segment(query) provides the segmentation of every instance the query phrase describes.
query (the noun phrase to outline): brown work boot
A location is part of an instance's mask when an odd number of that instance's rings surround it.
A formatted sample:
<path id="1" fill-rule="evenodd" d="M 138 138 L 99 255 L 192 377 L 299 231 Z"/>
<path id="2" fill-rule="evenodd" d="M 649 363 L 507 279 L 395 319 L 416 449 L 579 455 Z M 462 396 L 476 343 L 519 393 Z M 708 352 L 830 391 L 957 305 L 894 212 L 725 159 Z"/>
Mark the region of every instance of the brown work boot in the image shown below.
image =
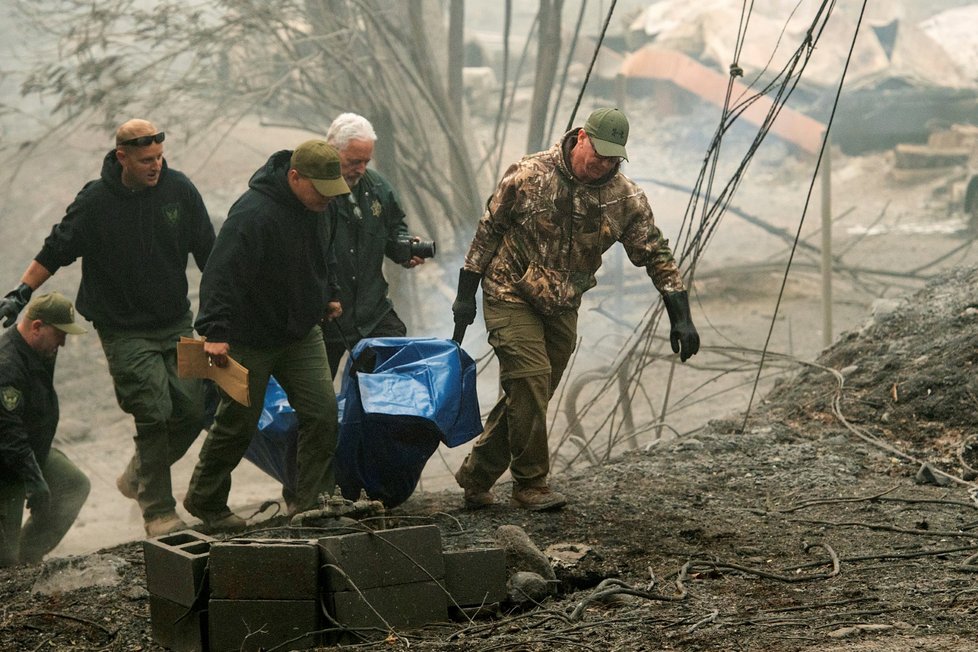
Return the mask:
<path id="1" fill-rule="evenodd" d="M 120 493 L 125 497 L 136 501 L 138 493 L 138 486 L 125 472 L 116 479 L 116 486 Z"/>
<path id="2" fill-rule="evenodd" d="M 511 498 L 511 505 L 533 511 L 543 511 L 556 510 L 564 507 L 567 501 L 563 494 L 552 490 L 547 486 L 522 486 L 514 485 Z"/>
<path id="3" fill-rule="evenodd" d="M 472 510 L 482 509 L 495 504 L 495 496 L 488 490 L 483 490 L 466 488 L 464 491 L 464 508 Z"/>
<path id="4" fill-rule="evenodd" d="M 231 510 L 226 508 L 220 511 L 211 511 L 199 509 L 191 503 L 188 496 L 184 499 L 183 504 L 186 510 L 192 515 L 201 519 L 205 528 L 211 531 L 237 531 L 245 529 L 247 525 L 247 521 L 233 513 Z"/>
<path id="5" fill-rule="evenodd" d="M 144 522 L 144 527 L 148 537 L 158 537 L 173 533 L 182 530 L 188 529 L 188 526 L 174 511 L 151 519 Z"/>

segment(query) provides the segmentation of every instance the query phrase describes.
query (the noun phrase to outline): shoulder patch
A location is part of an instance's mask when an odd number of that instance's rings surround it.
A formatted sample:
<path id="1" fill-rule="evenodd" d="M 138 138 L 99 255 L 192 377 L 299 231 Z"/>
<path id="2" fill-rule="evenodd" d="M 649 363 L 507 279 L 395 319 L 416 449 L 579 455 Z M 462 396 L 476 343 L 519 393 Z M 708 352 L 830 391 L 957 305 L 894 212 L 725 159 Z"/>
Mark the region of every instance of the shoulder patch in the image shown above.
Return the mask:
<path id="1" fill-rule="evenodd" d="M 17 388 L 13 386 L 5 386 L 0 389 L 0 403 L 9 413 L 15 410 L 20 406 L 23 397 L 21 391 Z"/>

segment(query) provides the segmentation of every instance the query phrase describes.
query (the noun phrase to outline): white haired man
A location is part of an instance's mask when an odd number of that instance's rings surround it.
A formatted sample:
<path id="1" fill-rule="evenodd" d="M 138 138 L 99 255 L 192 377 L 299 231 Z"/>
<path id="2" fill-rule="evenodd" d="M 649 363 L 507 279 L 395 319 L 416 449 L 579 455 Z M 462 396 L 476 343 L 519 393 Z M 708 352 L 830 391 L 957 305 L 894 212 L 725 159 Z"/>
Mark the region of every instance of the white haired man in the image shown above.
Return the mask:
<path id="1" fill-rule="evenodd" d="M 333 121 L 327 132 L 326 141 L 339 150 L 342 174 L 351 191 L 348 196 L 332 203 L 327 210 L 335 226 L 333 248 L 336 258 L 343 316 L 324 325 L 324 337 L 330 366 L 334 377 L 346 347 L 353 347 L 360 339 L 370 337 L 404 337 L 407 331 L 405 324 L 395 311 L 388 294 L 388 284 L 382 268 L 385 255 L 408 270 L 424 263 L 424 258 L 411 254 L 410 243 L 421 239 L 409 235 L 405 222 L 405 214 L 390 183 L 379 173 L 367 167 L 372 158 L 377 136 L 370 122 L 362 116 L 354 113 L 343 113 Z"/>

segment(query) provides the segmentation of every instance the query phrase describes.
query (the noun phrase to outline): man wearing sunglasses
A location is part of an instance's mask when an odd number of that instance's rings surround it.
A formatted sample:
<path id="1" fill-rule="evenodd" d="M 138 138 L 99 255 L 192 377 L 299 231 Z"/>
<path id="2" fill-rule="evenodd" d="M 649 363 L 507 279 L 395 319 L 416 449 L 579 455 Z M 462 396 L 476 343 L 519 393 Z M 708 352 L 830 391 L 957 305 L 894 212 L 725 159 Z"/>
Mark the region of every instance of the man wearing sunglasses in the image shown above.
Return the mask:
<path id="1" fill-rule="evenodd" d="M 683 362 L 698 352 L 700 339 L 691 319 L 686 288 L 668 243 L 655 223 L 645 193 L 620 171 L 630 127 L 625 114 L 614 107 L 593 110 L 583 126 L 572 129 L 548 150 L 529 155 L 509 167 L 486 205 L 461 270 L 453 310 L 457 333 L 475 320 L 475 293 L 481 283 L 487 335 L 499 362 L 499 379 L 504 393 L 488 416 L 484 431 L 456 474 L 467 508 L 484 508 L 496 501 L 490 489 L 508 468 L 513 479 L 511 505 L 533 511 L 555 510 L 565 506 L 566 497 L 550 488 L 547 431 L 547 407 L 577 343 L 577 322 L 582 294 L 595 285 L 602 253 L 620 241 L 633 265 L 644 267 L 665 305 L 671 322 L 671 347 Z"/>
<path id="2" fill-rule="evenodd" d="M 147 120 L 132 119 L 118 127 L 114 147 L 103 158 L 100 178 L 85 184 L 21 277 L 21 284 L 0 300 L 0 319 L 9 327 L 35 291 L 59 269 L 81 258 L 82 270 L 77 299 L 77 311 L 94 325 L 106 356 L 118 403 L 135 421 L 135 454 L 117 482 L 120 493 L 139 502 L 147 535 L 158 536 L 187 527 L 176 513 L 170 478 L 170 465 L 182 456 L 201 431 L 204 411 L 200 381 L 177 377 L 176 346 L 180 337 L 193 335 L 186 269 L 190 254 L 202 271 L 216 236 L 200 193 L 185 175 L 168 167 L 163 155 L 164 133 Z"/>

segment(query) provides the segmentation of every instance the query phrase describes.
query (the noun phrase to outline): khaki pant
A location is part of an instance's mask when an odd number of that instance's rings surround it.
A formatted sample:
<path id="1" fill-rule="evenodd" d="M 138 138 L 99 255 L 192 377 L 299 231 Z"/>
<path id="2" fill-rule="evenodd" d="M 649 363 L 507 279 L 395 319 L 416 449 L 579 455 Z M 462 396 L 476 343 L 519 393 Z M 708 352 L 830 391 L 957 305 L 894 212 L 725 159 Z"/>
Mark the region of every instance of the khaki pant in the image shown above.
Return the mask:
<path id="1" fill-rule="evenodd" d="M 515 484 L 523 486 L 546 486 L 550 467 L 547 430 L 547 408 L 577 342 L 577 311 L 569 311 L 548 317 L 540 314 L 527 305 L 497 301 L 485 298 L 484 310 L 488 339 L 498 360 L 503 395 L 491 411 L 482 434 L 463 463 L 456 476 L 461 486 L 476 490 L 488 490 L 509 467 Z"/>
<path id="2" fill-rule="evenodd" d="M 285 392 L 298 420 L 296 509 L 303 511 L 317 507 L 319 493 L 331 493 L 335 487 L 333 460 L 338 434 L 338 411 L 320 327 L 316 325 L 301 341 L 282 346 L 260 348 L 232 345 L 229 354 L 249 371 L 250 407 L 246 407 L 231 399 L 222 391 L 213 426 L 204 442 L 188 490 L 187 501 L 200 511 L 216 514 L 226 513 L 231 485 L 231 473 L 241 460 L 255 434 L 270 374 L 274 375 Z"/>
<path id="3" fill-rule="evenodd" d="M 139 331 L 117 331 L 101 328 L 98 332 L 111 374 L 118 403 L 122 409 L 133 417 L 135 424 L 135 454 L 125 472 L 125 478 L 137 486 L 137 500 L 146 521 L 174 511 L 170 466 L 184 455 L 203 429 L 203 396 L 201 380 L 180 378 L 177 373 L 177 346 L 180 336 L 192 336 L 191 316 L 189 312 L 177 323 L 164 328 Z"/>
<path id="4" fill-rule="evenodd" d="M 26 493 L 23 481 L 4 478 L 0 483 L 0 567 L 10 566 L 19 563 L 36 563 L 57 546 L 74 522 L 90 491 L 90 482 L 86 475 L 80 470 L 60 451 L 52 448 L 45 462 L 41 467 L 42 474 L 51 492 L 51 498 L 49 508 L 38 514 L 33 513 L 21 527 Z"/>

